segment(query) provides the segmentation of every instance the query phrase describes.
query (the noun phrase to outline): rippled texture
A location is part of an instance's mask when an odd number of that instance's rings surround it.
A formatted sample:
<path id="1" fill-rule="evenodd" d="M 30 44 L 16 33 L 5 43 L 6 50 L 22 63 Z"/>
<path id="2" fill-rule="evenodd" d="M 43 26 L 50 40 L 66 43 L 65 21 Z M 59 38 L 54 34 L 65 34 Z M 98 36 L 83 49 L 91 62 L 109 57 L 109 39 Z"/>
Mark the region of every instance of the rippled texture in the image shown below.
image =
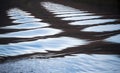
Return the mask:
<path id="1" fill-rule="evenodd" d="M 54 73 L 119 73 L 120 63 L 119 57 L 116 56 L 118 55 L 100 55 L 92 54 L 94 55 L 79 54 L 81 55 L 73 56 L 68 56 L 64 58 L 60 58 L 46 59 L 31 59 L 23 60 L 15 62 L 7 63 L 3 64 L 0 66 L 1 72 L 6 73 L 4 72 L 9 73 L 21 73 L 19 72 L 26 73 L 40 73 L 38 72 L 45 73 L 51 73 L 49 72 Z"/>
<path id="2" fill-rule="evenodd" d="M 118 34 L 113 36 L 112 36 L 104 40 L 104 41 L 116 43 L 120 43 L 120 34 Z"/>
<path id="3" fill-rule="evenodd" d="M 91 20 L 87 20 L 81 21 L 77 21 L 69 23 L 71 25 L 90 25 L 101 24 L 105 23 L 112 22 L 116 21 L 116 19 L 95 19 Z"/>
<path id="4" fill-rule="evenodd" d="M 111 31 L 120 30 L 120 24 L 111 24 L 107 25 L 102 25 L 89 27 L 82 30 L 82 31 L 87 32 L 104 32 Z"/>
<path id="5" fill-rule="evenodd" d="M 67 20 L 65 21 L 74 20 L 83 20 L 90 19 L 99 18 L 103 16 L 77 16 L 75 17 L 69 17 L 61 19 L 63 20 Z"/>
<path id="6" fill-rule="evenodd" d="M 34 22 L 30 23 L 25 23 L 18 25 L 14 25 L 3 27 L 0 28 L 4 29 L 28 29 L 37 28 L 49 26 L 50 24 L 42 22 Z"/>
<path id="7" fill-rule="evenodd" d="M 34 22 L 41 21 L 41 19 L 33 18 L 22 18 L 24 19 L 19 19 L 12 22 L 15 23 L 23 23 Z"/>
<path id="8" fill-rule="evenodd" d="M 56 17 L 67 17 L 78 16 L 89 15 L 93 15 L 93 13 L 84 13 L 78 14 L 80 13 L 76 14 L 78 13 L 74 14 L 62 14 L 54 16 Z"/>
<path id="9" fill-rule="evenodd" d="M 48 52 L 45 50 L 54 50 L 59 51 L 70 47 L 74 47 L 82 45 L 88 44 L 89 42 L 85 40 L 74 38 L 65 36 L 63 37 L 49 38 L 43 39 L 39 39 L 28 41 L 19 42 L 13 43 L 11 42 L 7 44 L 0 45 L 0 51 L 1 51 L 0 55 L 7 56 L 13 56 L 18 55 L 31 53 L 38 52 Z M 10 29 L 28 29 L 26 30 L 22 30 L 14 32 L 4 33 L 6 34 L 0 34 L 0 38 L 18 38 L 23 39 L 21 38 L 25 39 L 23 38 L 29 39 L 27 38 L 31 39 L 37 37 L 44 37 L 54 35 L 61 34 L 59 33 L 63 32 L 62 30 L 54 28 L 46 27 L 44 26 L 50 26 L 50 24 L 44 22 L 40 22 L 32 20 L 33 19 L 37 19 L 28 15 L 24 15 L 27 14 L 26 12 L 21 10 L 17 8 L 14 8 L 10 10 L 8 12 L 8 16 L 12 16 L 9 18 L 14 18 L 13 22 L 15 21 L 19 21 L 20 24 L 13 25 L 2 27 L 0 28 L 3 29 L 7 30 Z M 19 15 L 21 14 L 20 18 L 19 16 L 18 15 L 17 17 L 17 13 Z M 22 17 L 21 16 L 22 16 L 26 18 L 21 18 Z M 22 14 L 23 12 L 23 16 Z M 30 12 L 29 14 L 31 14 Z M 40 20 L 42 20 L 41 18 Z M 32 22 L 29 22 L 30 21 Z"/>
<path id="10" fill-rule="evenodd" d="M 35 41 L 31 41 L 18 43 L 13 43 L 6 45 L 0 45 L 0 49 L 1 53 L 0 54 L 3 55 L 7 55 L 11 56 L 23 54 L 29 53 L 40 52 L 48 52 L 45 50 L 50 50 L 54 51 L 52 50 L 59 51 L 66 48 L 73 47 L 81 45 L 89 44 L 87 43 L 89 42 L 81 39 L 77 39 L 69 37 L 57 37 L 59 38 L 54 38 L 40 39 Z"/>
<path id="11" fill-rule="evenodd" d="M 8 10 L 7 13 L 10 19 L 13 19 L 13 21 L 15 25 L 11 25 L 3 27 L 0 29 L 7 31 L 9 31 L 3 34 L 0 34 L 0 39 L 3 40 L 0 45 L 0 59 L 8 59 L 4 63 L 0 64 L 0 72 L 5 73 L 40 73 L 38 72 L 45 73 L 119 73 L 120 61 L 119 55 L 109 55 L 112 54 L 118 54 L 119 52 L 119 36 L 119 28 L 116 27 L 118 26 L 114 26 L 114 22 L 117 23 L 117 19 L 113 18 L 105 17 L 104 15 L 100 15 L 93 12 L 94 13 L 89 13 L 89 11 L 83 11 L 67 6 L 50 2 L 42 2 L 41 5 L 44 6 L 39 8 L 42 10 L 38 10 L 39 14 L 43 17 L 43 19 L 37 18 L 27 11 L 24 11 L 18 8 L 13 8 Z M 96 27 L 96 30 L 100 31 L 100 32 L 81 31 L 92 27 Z M 48 13 L 49 12 L 47 12 L 42 16 L 42 12 L 44 12 L 47 10 L 44 10 L 43 7 L 46 9 L 54 15 L 55 16 L 49 15 L 44 17 L 44 15 Z M 60 20 L 53 17 L 58 17 L 62 17 L 61 20 Z M 105 26 L 110 29 L 103 29 Z M 38 8 L 33 7 L 36 8 L 33 10 L 37 10 Z M 116 28 L 109 28 L 113 26 Z M 53 24 L 49 24 L 50 21 Z M 69 23 L 74 23 L 75 21 L 75 24 L 71 24 Z M 108 32 L 103 32 L 103 30 L 106 31 Z M 112 23 L 113 24 L 108 24 L 108 23 Z M 1 56 L 5 56 L 6 57 L 1 57 Z M 78 26 L 73 26 L 76 25 Z M 88 26 L 83 26 L 86 25 Z M 111 26 L 106 26 L 109 25 Z M 27 30 L 22 30 L 25 29 Z"/>
<path id="12" fill-rule="evenodd" d="M 46 36 L 53 35 L 63 32 L 61 30 L 50 28 L 42 28 L 40 29 L 27 30 L 23 31 L 15 32 L 4 34 L 0 34 L 0 37 L 5 37 L 3 38 L 8 37 L 13 37 L 26 38 L 30 38 L 40 36 Z M 28 33 L 29 33 L 29 34 L 28 35 Z"/>
<path id="13" fill-rule="evenodd" d="M 65 17 L 61 19 L 67 21 L 69 21 L 71 20 L 75 22 L 71 22 L 68 24 L 73 25 L 88 25 L 101 24 L 105 23 L 112 22 L 116 21 L 116 19 L 97 19 L 103 17 L 101 16 L 97 16 L 96 14 L 96 16 L 91 13 L 89 13 L 86 11 L 82 11 L 71 7 L 65 6 L 61 4 L 54 3 L 50 2 L 42 2 L 41 5 L 50 12 L 52 12 L 52 13 L 57 15 L 54 17 Z M 85 21 L 80 21 L 83 20 Z M 80 15 L 82 16 L 79 16 Z M 69 16 L 71 17 L 68 17 Z"/>

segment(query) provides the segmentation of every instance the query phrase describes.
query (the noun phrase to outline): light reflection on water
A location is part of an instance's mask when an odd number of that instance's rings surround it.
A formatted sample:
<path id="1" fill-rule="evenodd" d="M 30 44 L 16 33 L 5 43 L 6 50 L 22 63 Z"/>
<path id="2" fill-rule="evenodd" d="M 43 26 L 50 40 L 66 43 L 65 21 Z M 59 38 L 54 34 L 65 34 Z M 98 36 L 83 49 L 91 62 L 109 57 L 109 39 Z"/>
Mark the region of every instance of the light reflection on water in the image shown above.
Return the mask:
<path id="1" fill-rule="evenodd" d="M 120 59 L 116 56 L 118 55 L 99 55 L 95 54 L 91 55 L 83 54 L 78 54 L 80 55 L 72 56 L 68 56 L 64 58 L 60 58 L 44 59 L 32 59 L 20 60 L 20 61 L 1 64 L 0 68 L 1 70 L 1 72 L 12 73 L 20 73 L 18 72 L 27 73 L 40 73 L 38 72 L 45 73 L 51 73 L 49 72 L 54 73 L 119 73 L 120 69 L 119 70 L 120 66 Z"/>
<path id="2" fill-rule="evenodd" d="M 83 29 L 82 31 L 87 32 L 100 32 L 111 31 L 120 30 L 120 24 L 108 24 L 110 25 L 105 25 L 93 26 Z"/>
<path id="3" fill-rule="evenodd" d="M 2 38 L 7 38 L 8 37 L 11 38 L 12 37 L 13 38 L 13 37 L 16 38 L 17 37 L 18 38 L 19 37 L 19 38 L 32 38 L 32 37 L 37 37 L 37 36 L 50 36 L 50 35 L 55 35 L 55 34 L 58 34 L 62 32 L 62 30 L 56 29 L 55 28 L 49 28 L 47 27 L 47 28 L 38 28 L 38 27 L 45 27 L 45 26 L 49 26 L 49 24 L 43 22 L 38 22 L 38 21 L 42 21 L 42 19 L 38 19 L 39 18 L 29 17 L 29 15 L 24 15 L 28 13 L 17 8 L 13 8 L 13 9 L 11 9 L 7 12 L 8 13 L 8 17 L 9 15 L 12 17 L 13 17 L 13 18 L 16 17 L 17 19 L 13 20 L 13 23 L 22 23 L 17 25 L 11 25 L 11 26 L 2 27 L 2 29 L 6 29 L 7 28 L 7 29 L 25 29 L 26 28 L 26 29 L 30 29 L 30 28 L 36 28 L 36 29 L 31 29 L 31 30 L 24 30 L 25 31 L 11 32 L 12 33 L 0 34 L 0 37 L 2 37 Z M 19 16 L 18 15 L 24 16 L 25 18 L 19 18 Z M 16 14 L 18 14 L 17 16 Z M 12 15 L 14 15 L 12 16 Z M 15 14 L 14 13 L 15 13 Z M 17 18 L 18 17 L 18 18 Z"/>
<path id="4" fill-rule="evenodd" d="M 42 2 L 41 4 L 44 8 L 50 12 L 53 12 L 51 13 L 56 14 L 55 17 L 62 17 L 61 21 L 62 20 L 67 21 L 73 21 L 68 23 L 68 24 L 73 26 L 74 25 L 78 25 L 76 26 L 82 25 L 80 26 L 87 25 L 88 25 L 91 27 L 87 27 L 79 31 L 82 32 L 91 32 L 89 33 L 96 32 L 105 32 L 112 31 L 110 32 L 115 31 L 116 31 L 120 30 L 120 25 L 118 24 L 100 25 L 103 24 L 104 24 L 112 22 L 115 22 L 119 19 L 108 19 L 108 18 L 106 19 L 102 18 L 102 19 L 100 18 L 105 16 L 100 15 L 102 16 L 94 15 L 96 13 L 89 13 L 86 11 L 82 11 L 71 7 L 65 6 L 64 5 L 50 2 Z M 104 39 L 103 41 L 118 43 L 120 43 L 120 42 L 117 41 L 120 41 L 120 39 L 117 38 L 120 38 L 120 36 L 118 35 L 116 36 L 112 36 L 109 38 Z M 95 25 L 93 26 L 91 26 L 89 25 Z M 99 26 L 96 26 L 97 25 L 99 24 Z"/>
<path id="5" fill-rule="evenodd" d="M 14 25 L 3 27 L 0 28 L 4 29 L 25 29 L 38 28 L 43 27 L 50 26 L 50 24 L 42 22 L 32 22 L 30 23 L 23 23 L 19 25 Z"/>
<path id="6" fill-rule="evenodd" d="M 79 11 L 69 11 L 67 12 L 56 12 L 52 14 L 72 14 L 75 13 L 73 14 L 79 13 L 83 13 Z"/>
<path id="7" fill-rule="evenodd" d="M 90 25 L 101 24 L 111 22 L 115 22 L 117 20 L 115 19 L 94 19 L 90 20 L 86 20 L 82 21 L 77 21 L 69 23 L 71 25 Z"/>
<path id="8" fill-rule="evenodd" d="M 72 17 L 62 18 L 62 20 L 67 20 L 65 21 L 74 20 L 83 20 L 88 19 L 99 18 L 103 16 L 75 16 L 77 17 Z"/>
<path id="9" fill-rule="evenodd" d="M 62 37 L 50 38 L 45 39 L 41 39 L 30 41 L 27 42 L 27 41 L 15 43 L 11 43 L 3 45 L 0 45 L 0 55 L 6 56 L 9 55 L 7 56 L 12 56 L 16 55 L 32 53 L 37 52 L 48 52 L 45 50 L 59 50 L 59 51 L 63 49 L 69 48 L 70 47 L 74 47 L 82 45 L 88 44 L 88 41 L 80 39 L 78 39 L 70 37 L 65 37 L 66 36 Z M 32 17 L 28 15 L 23 15 L 21 13 L 23 13 L 24 12 L 26 14 L 25 11 L 19 10 L 18 8 L 14 8 L 10 10 L 9 9 L 8 15 L 12 16 L 9 18 L 13 18 L 14 19 L 13 22 L 20 23 L 20 24 L 13 25 L 2 27 L 0 28 L 3 29 L 27 29 L 29 30 L 25 30 L 14 32 L 12 32 L 4 34 L 0 34 L 0 38 L 31 38 L 43 36 L 47 36 L 59 34 L 64 31 L 59 29 L 47 27 L 44 26 L 50 26 L 50 24 L 42 22 L 34 21 L 36 18 Z M 19 14 L 21 14 L 20 16 L 19 15 Z M 27 21 L 32 21 L 30 22 Z M 30 28 L 35 28 L 33 29 Z M 16 15 L 17 13 L 18 15 Z M 40 20 L 42 20 L 41 18 Z"/>
<path id="10" fill-rule="evenodd" d="M 28 53 L 41 52 L 46 52 L 46 50 L 50 50 L 54 51 L 52 50 L 59 51 L 66 48 L 73 47 L 81 45 L 89 44 L 87 43 L 89 42 L 81 39 L 77 39 L 69 37 L 57 37 L 59 38 L 54 38 L 40 39 L 35 41 L 31 41 L 18 43 L 13 43 L 6 45 L 0 45 L 0 50 L 1 52 L 0 53 L 4 55 L 16 55 Z"/>
<path id="11" fill-rule="evenodd" d="M 93 13 L 80 13 L 82 14 L 76 13 L 77 14 L 74 13 L 72 14 L 62 14 L 54 16 L 56 17 L 67 17 L 80 16 L 89 15 L 93 15 Z"/>
<path id="12" fill-rule="evenodd" d="M 8 16 L 22 16 L 20 15 L 25 16 L 23 15 L 27 16 L 30 16 L 32 14 L 30 13 L 29 13 L 20 9 L 16 8 L 11 8 L 13 9 L 9 9 L 7 12 Z"/>
<path id="13" fill-rule="evenodd" d="M 18 16 L 13 16 L 9 18 L 12 19 L 18 19 L 29 18 L 35 18 L 35 16 L 30 16 L 20 15 Z"/>
<path id="14" fill-rule="evenodd" d="M 120 34 L 119 34 L 112 36 L 104 40 L 105 41 L 109 42 L 118 43 L 120 44 Z"/>
<path id="15" fill-rule="evenodd" d="M 6 63 L 0 64 L 0 72 L 3 73 L 21 73 L 19 72 L 26 73 L 40 73 L 38 72 L 45 73 L 88 73 L 118 73 L 120 72 L 119 68 L 120 68 L 120 60 L 117 56 L 119 55 L 101 55 L 95 54 L 91 55 L 83 54 L 74 54 L 77 56 L 67 56 L 64 58 L 60 58 L 40 59 L 33 59 L 21 60 L 19 61 Z M 4 45 L 0 45 L 0 55 L 7 56 L 13 56 L 23 54 L 25 54 L 37 52 L 48 52 L 45 50 L 52 50 L 59 51 L 70 47 L 74 47 L 78 46 L 85 45 L 89 44 L 91 42 L 81 39 L 79 39 L 71 37 L 64 36 L 64 37 L 49 38 L 45 39 L 40 39 L 32 41 L 27 41 L 15 43 L 11 43 Z M 38 19 L 38 21 L 35 20 L 37 19 L 33 16 L 29 16 L 32 14 L 15 8 L 15 11 L 14 9 L 10 10 L 12 12 L 8 12 L 8 16 L 12 16 L 10 18 L 16 20 L 13 22 L 17 23 L 21 23 L 21 24 L 2 27 L 2 29 L 27 29 L 34 28 L 34 29 L 23 31 L 15 32 L 4 34 L 0 34 L 0 37 L 9 37 L 16 38 L 14 37 L 25 38 L 31 38 L 39 36 L 47 36 L 59 34 L 63 31 L 62 30 L 48 27 L 46 28 L 43 26 L 50 26 L 49 24 L 41 22 L 37 22 L 40 21 L 42 21 L 42 19 Z M 77 13 L 82 13 L 85 11 L 80 11 L 76 9 L 68 7 L 65 7 L 64 5 L 52 4 L 58 6 L 51 6 L 54 8 L 49 10 L 52 12 L 54 12 L 54 14 L 61 14 L 60 18 L 64 13 L 66 16 L 72 16 L 73 18 L 71 20 L 75 18 L 72 14 Z M 78 21 L 69 23 L 69 24 L 74 25 L 88 25 L 99 24 L 103 23 L 112 22 L 116 21 L 116 19 L 96 19 L 92 20 Z M 112 31 L 117 30 L 119 29 L 117 25 L 105 25 L 101 26 L 98 26 L 88 27 L 83 30 L 89 29 L 94 27 L 95 29 L 92 30 L 96 30 L 101 31 L 99 32 L 106 31 Z M 120 35 L 116 35 L 105 39 L 104 41 L 120 43 L 118 37 L 119 39 Z M 110 29 L 104 29 L 102 28 L 109 27 Z M 55 9 L 59 9 L 59 11 L 54 11 Z M 110 27 L 114 26 L 116 28 L 111 28 Z M 44 6 L 47 7 L 52 8 L 49 6 Z M 57 8 L 57 7 L 61 6 L 63 7 Z M 39 27 L 43 27 L 45 28 L 37 28 Z M 67 15 L 67 14 L 71 14 L 72 15 Z M 83 17 L 87 17 L 89 16 L 85 16 Z M 68 10 L 64 9 L 67 8 Z M 78 12 L 73 12 L 76 11 Z M 27 22 L 29 21 L 30 23 Z"/>
<path id="16" fill-rule="evenodd" d="M 99 19 L 104 16 L 92 15 L 95 13 L 90 13 L 86 11 L 82 11 L 71 7 L 65 6 L 61 4 L 54 3 L 50 2 L 42 2 L 41 5 L 50 12 L 54 12 L 52 13 L 57 15 L 54 17 L 63 17 L 62 20 L 67 21 L 73 20 L 71 21 L 74 21 L 67 24 L 74 25 L 88 25 L 101 24 L 110 22 L 114 22 L 118 20 L 116 19 Z M 85 21 L 80 21 L 83 20 Z M 82 16 L 79 16 L 80 15 Z M 95 19 L 96 18 L 98 19 Z"/>
<path id="17" fill-rule="evenodd" d="M 41 36 L 46 36 L 58 34 L 62 32 L 62 31 L 58 29 L 48 28 L 39 28 L 41 29 L 37 28 L 39 29 L 27 30 L 21 31 L 9 33 L 4 34 L 0 34 L 0 37 L 6 38 L 9 37 L 13 37 L 16 38 L 14 37 L 25 38 L 31 38 Z"/>
<path id="18" fill-rule="evenodd" d="M 25 23 L 32 22 L 43 21 L 41 19 L 33 18 L 22 18 L 24 19 L 19 19 L 12 22 L 15 23 Z"/>

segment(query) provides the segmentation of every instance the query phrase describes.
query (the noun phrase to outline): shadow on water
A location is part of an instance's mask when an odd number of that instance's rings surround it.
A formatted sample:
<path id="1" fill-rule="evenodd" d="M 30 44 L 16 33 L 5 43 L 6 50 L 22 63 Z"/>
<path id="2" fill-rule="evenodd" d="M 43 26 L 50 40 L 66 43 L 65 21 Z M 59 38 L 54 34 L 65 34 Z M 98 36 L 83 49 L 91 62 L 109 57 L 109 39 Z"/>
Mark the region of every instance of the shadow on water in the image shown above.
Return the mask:
<path id="1" fill-rule="evenodd" d="M 0 27 L 0 29 L 9 30 L 20 30 L 20 31 L 4 33 L 5 34 L 0 34 L 0 39 L 2 40 L 6 39 L 10 40 L 10 37 L 13 41 L 6 41 L 7 44 L 5 44 L 1 42 L 0 49 L 2 51 L 1 54 L 3 56 L 10 56 L 25 54 L 29 53 L 42 52 L 42 51 L 47 53 L 51 52 L 56 54 L 62 52 L 60 53 L 64 52 L 65 54 L 64 50 L 69 50 L 67 51 L 68 53 L 70 49 L 68 48 L 78 48 L 76 52 L 72 49 L 73 52 L 71 53 L 81 52 L 82 48 L 85 46 L 89 48 L 88 46 L 92 46 L 92 48 L 96 46 L 91 44 L 95 42 L 99 43 L 100 42 L 104 42 L 99 46 L 102 46 L 98 48 L 103 48 L 103 47 L 105 44 L 103 43 L 108 43 L 110 45 L 119 45 L 119 38 L 118 40 L 120 27 L 119 23 L 117 24 L 109 24 L 107 23 L 113 22 L 113 23 L 119 20 L 110 18 L 103 19 L 102 17 L 105 17 L 102 15 L 93 15 L 97 13 L 91 13 L 88 11 L 84 11 L 67 6 L 60 4 L 49 2 L 41 2 L 41 5 L 47 10 L 55 15 L 54 17 L 61 18 L 61 21 L 67 21 L 68 23 L 69 24 L 64 24 L 69 27 L 73 27 L 74 31 L 70 31 L 67 29 L 63 29 L 51 28 L 52 26 L 53 25 L 48 23 L 42 22 L 45 20 L 38 18 L 37 18 L 27 11 L 22 10 L 18 8 L 12 8 L 6 11 L 9 18 L 13 20 L 12 23 L 16 24 L 2 27 Z M 48 38 L 44 39 L 40 39 L 40 37 L 45 37 L 48 36 Z M 52 36 L 57 36 L 55 35 L 61 35 L 58 37 L 53 38 Z M 84 28 L 80 29 L 78 28 L 83 26 L 84 26 L 85 26 Z M 91 38 L 93 38 L 96 40 L 91 40 Z M 112 52 L 118 54 L 118 50 L 117 52 Z M 73 26 L 77 25 L 77 28 Z M 79 33 L 83 35 L 80 35 L 76 33 Z M 20 42 L 19 42 L 20 40 L 25 40 Z M 115 50 L 111 49 L 109 50 L 113 51 Z M 71 33 L 67 35 L 66 35 L 67 33 Z M 15 42 L 14 40 L 16 40 L 16 44 Z M 82 38 L 83 36 L 84 38 L 84 39 Z M 103 49 L 101 49 L 102 52 Z M 113 28 L 110 27 L 115 27 Z M 72 37 L 70 36 L 73 35 Z M 76 35 L 78 36 L 77 38 Z M 32 40 L 29 39 L 34 39 Z"/>
<path id="2" fill-rule="evenodd" d="M 41 2 L 39 6 L 44 8 L 46 12 L 46 13 L 52 15 L 51 18 L 48 14 L 48 16 L 41 16 L 41 18 L 39 18 L 35 16 L 28 10 L 28 11 L 23 10 L 18 7 L 9 9 L 6 10 L 7 15 L 11 21 L 11 25 L 7 25 L 0 27 L 0 30 L 3 30 L 7 32 L 5 33 L 1 33 L 0 36 L 0 41 L 1 39 L 0 46 L 0 72 L 3 73 L 15 73 L 19 72 L 26 73 L 31 73 L 35 72 L 36 73 L 40 72 L 44 73 L 48 73 L 52 72 L 56 73 L 89 73 L 93 72 L 98 73 L 111 73 L 116 72 L 114 73 L 119 73 L 119 69 L 120 63 L 119 59 L 120 49 L 119 51 L 120 45 L 120 26 L 119 19 L 115 18 L 109 18 L 109 14 L 107 18 L 105 15 L 100 15 L 96 13 L 82 10 L 60 4 L 49 2 Z M 47 17 L 46 19 L 43 17 Z M 58 20 L 59 22 L 56 21 Z M 52 24 L 50 23 L 53 22 Z"/>
<path id="3" fill-rule="evenodd" d="M 0 27 L 1 30 L 19 30 L 21 31 L 7 32 L 9 33 L 0 34 L 0 39 L 2 40 L 6 40 L 6 42 L 2 43 L 1 41 L 0 50 L 2 51 L 0 54 L 2 56 L 12 56 L 21 55 L 19 56 L 26 54 L 33 55 L 29 53 L 33 53 L 39 52 L 47 53 L 49 56 L 49 53 L 53 53 L 54 54 L 50 56 L 52 57 L 65 56 L 66 54 L 83 53 L 102 53 L 106 54 L 108 53 L 115 54 L 119 54 L 120 52 L 119 47 L 120 42 L 119 37 L 120 26 L 119 23 L 115 24 L 114 23 L 118 21 L 119 21 L 119 19 L 115 19 L 109 18 L 103 19 L 104 15 L 96 15 L 96 13 L 92 13 L 88 11 L 84 11 L 67 6 L 50 2 L 42 2 L 41 4 L 47 11 L 52 13 L 53 15 L 54 13 L 54 17 L 59 18 L 63 21 L 68 22 L 68 24 L 64 24 L 69 27 L 73 27 L 74 28 L 70 29 L 66 29 L 64 28 L 62 29 L 52 28 L 52 24 L 47 23 L 43 22 L 45 20 L 38 18 L 37 18 L 27 11 L 24 11 L 18 8 L 14 8 L 7 10 L 7 14 L 12 21 L 15 25 L 11 25 L 2 27 Z M 40 38 L 48 36 L 48 38 L 44 39 L 40 39 Z M 52 36 L 58 36 L 56 35 L 60 36 L 55 38 Z M 113 22 L 113 24 L 107 24 L 111 22 Z M 84 27 L 81 29 L 79 29 L 79 27 Z M 109 45 L 111 45 L 111 47 L 107 47 Z M 106 47 L 109 48 L 110 49 L 106 49 Z M 76 31 L 71 31 L 71 30 L 75 30 Z M 40 37 L 39 38 L 35 38 L 38 37 Z M 76 27 L 73 26 L 78 26 Z M 115 28 L 110 28 L 113 27 Z M 32 39 L 34 40 L 29 40 Z M 23 40 L 25 41 L 20 41 Z M 3 44 L 6 43 L 8 44 Z M 116 49 L 111 49 L 114 48 Z"/>

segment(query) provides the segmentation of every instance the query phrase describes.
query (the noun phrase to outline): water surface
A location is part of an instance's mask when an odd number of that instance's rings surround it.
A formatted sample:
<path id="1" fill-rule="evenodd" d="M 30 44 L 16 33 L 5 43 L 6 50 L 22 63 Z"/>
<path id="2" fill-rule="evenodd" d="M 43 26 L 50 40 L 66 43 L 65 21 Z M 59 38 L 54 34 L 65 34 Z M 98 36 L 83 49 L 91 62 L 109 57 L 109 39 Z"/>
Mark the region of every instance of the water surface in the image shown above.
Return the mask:
<path id="1" fill-rule="evenodd" d="M 54 73 L 119 73 L 120 69 L 119 70 L 120 66 L 120 60 L 118 56 L 116 55 L 101 55 L 95 54 L 91 55 L 83 54 L 78 54 L 80 55 L 72 56 L 68 56 L 64 58 L 60 58 L 44 59 L 28 59 L 15 62 L 5 63 L 6 64 L 1 64 L 0 68 L 1 70 L 1 72 L 12 73 L 20 73 L 18 72 L 27 73 L 40 73 L 38 72 L 45 73 L 51 73 L 49 72 Z"/>
<path id="2" fill-rule="evenodd" d="M 120 24 L 110 24 L 106 25 L 102 25 L 89 27 L 82 30 L 82 31 L 87 32 L 104 32 L 111 31 L 120 30 Z"/>
<path id="3" fill-rule="evenodd" d="M 17 37 L 22 38 L 29 38 L 41 36 L 46 36 L 58 34 L 62 32 L 61 30 L 52 28 L 39 28 L 41 29 L 37 28 L 39 29 L 28 30 L 15 32 L 8 33 L 4 34 L 0 34 L 0 39 L 2 37 L 7 38 L 8 37 L 13 38 L 11 37 L 17 38 L 15 37 L 19 38 Z"/>
<path id="4" fill-rule="evenodd" d="M 50 26 L 50 24 L 42 22 L 33 22 L 29 23 L 23 23 L 18 25 L 14 25 L 2 27 L 0 28 L 4 29 L 28 29 L 37 28 Z"/>
<path id="5" fill-rule="evenodd" d="M 78 39 L 70 37 L 56 37 L 58 38 L 53 38 L 41 39 L 33 41 L 23 42 L 15 43 L 11 43 L 7 45 L 0 45 L 0 52 L 1 50 L 0 55 L 2 55 L 7 56 L 5 55 L 13 56 L 23 54 L 29 53 L 40 52 L 48 52 L 45 50 L 49 50 L 54 51 L 52 50 L 57 51 L 59 51 L 70 47 L 74 47 L 82 45 L 88 44 L 88 41 L 80 39 Z"/>

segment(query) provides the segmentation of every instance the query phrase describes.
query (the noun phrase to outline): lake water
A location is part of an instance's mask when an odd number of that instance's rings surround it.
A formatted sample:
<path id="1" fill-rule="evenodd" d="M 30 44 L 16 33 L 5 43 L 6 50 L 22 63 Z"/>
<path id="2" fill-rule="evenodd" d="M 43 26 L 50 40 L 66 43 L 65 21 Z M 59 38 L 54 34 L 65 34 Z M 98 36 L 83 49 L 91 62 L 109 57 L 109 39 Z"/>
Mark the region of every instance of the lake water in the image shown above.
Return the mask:
<path id="1" fill-rule="evenodd" d="M 5 30 L 19 30 L 17 31 L 9 32 L 1 34 L 0 35 L 0 39 L 4 40 L 11 39 L 13 40 L 11 41 L 5 41 L 7 44 L 0 42 L 0 56 L 14 56 L 33 53 L 37 52 L 44 53 L 48 53 L 48 51 L 57 51 L 61 52 L 63 50 L 69 50 L 64 53 L 68 53 L 71 49 L 75 48 L 76 50 L 76 47 L 81 50 L 81 46 L 82 47 L 86 45 L 89 51 L 91 46 L 94 47 L 94 45 L 89 45 L 95 42 L 96 43 L 102 42 L 105 43 L 115 45 L 119 45 L 120 43 L 120 23 L 116 23 L 120 20 L 119 19 L 111 18 L 103 18 L 106 16 L 102 15 L 94 15 L 97 13 L 92 13 L 88 11 L 84 11 L 74 8 L 60 4 L 49 2 L 41 2 L 43 3 L 39 3 L 48 11 L 48 13 L 54 14 L 53 18 L 56 17 L 61 19 L 60 21 L 68 22 L 68 24 L 64 24 L 70 27 L 74 27 L 68 31 L 67 32 L 68 28 L 63 29 L 52 27 L 53 24 L 46 22 L 41 18 L 37 18 L 28 11 L 25 11 L 21 9 L 17 8 L 12 8 L 6 11 L 9 17 L 12 21 L 11 23 L 15 25 L 12 25 L 0 27 L 0 29 Z M 82 54 L 72 54 L 76 56 L 66 56 L 62 58 L 57 57 L 59 58 L 41 59 L 42 60 L 37 59 L 33 59 L 21 60 L 14 63 L 12 62 L 10 63 L 0 64 L 0 72 L 7 73 L 18 73 L 22 71 L 22 73 L 32 73 L 32 68 L 36 73 L 40 72 L 45 73 L 102 73 L 119 73 L 120 61 L 119 55 L 103 54 L 94 54 L 94 52 L 90 55 L 86 53 Z M 101 47 L 95 49 L 100 49 L 104 48 L 104 43 Z M 119 50 L 119 47 L 115 47 Z M 80 37 L 76 37 L 76 35 L 78 36 Z M 74 49 L 72 52 L 74 53 Z M 25 67 L 29 66 L 29 68 Z M 19 68 L 16 70 L 14 69 Z M 4 69 L 7 68 L 7 70 Z M 64 33 L 65 35 L 62 34 Z M 102 36 L 97 36 L 100 35 Z M 25 70 L 23 69 L 26 68 Z"/>

